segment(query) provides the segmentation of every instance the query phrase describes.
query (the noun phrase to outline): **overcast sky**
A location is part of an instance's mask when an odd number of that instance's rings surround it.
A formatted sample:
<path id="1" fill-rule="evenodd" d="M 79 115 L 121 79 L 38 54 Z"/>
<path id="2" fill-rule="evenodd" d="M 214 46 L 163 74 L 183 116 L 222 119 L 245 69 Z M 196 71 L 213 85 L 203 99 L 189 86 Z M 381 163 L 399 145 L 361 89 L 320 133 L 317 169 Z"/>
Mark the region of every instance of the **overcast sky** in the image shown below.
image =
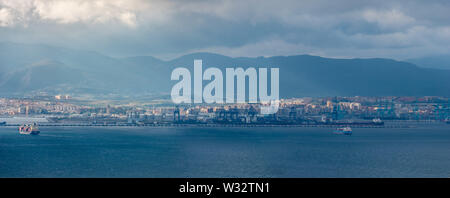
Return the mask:
<path id="1" fill-rule="evenodd" d="M 232 56 L 262 56 L 308 54 L 330 57 L 381 57 L 401 59 L 439 54 L 450 54 L 450 1 L 446 0 L 391 0 L 387 1 L 343 0 L 303 0 L 235 0 L 147 0 L 0 0 L 0 41 L 6 41 L 24 43 L 41 43 L 71 48 L 93 50 L 113 56 L 151 55 L 166 59 L 192 52 L 214 52 Z"/>

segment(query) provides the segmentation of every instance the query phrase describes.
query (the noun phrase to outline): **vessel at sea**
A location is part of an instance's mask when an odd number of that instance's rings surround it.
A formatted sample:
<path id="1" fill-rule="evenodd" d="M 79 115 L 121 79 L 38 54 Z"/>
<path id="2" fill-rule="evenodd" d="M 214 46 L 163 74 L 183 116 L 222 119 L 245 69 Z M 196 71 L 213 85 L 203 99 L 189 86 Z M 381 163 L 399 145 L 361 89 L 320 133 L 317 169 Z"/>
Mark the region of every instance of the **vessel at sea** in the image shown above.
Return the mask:
<path id="1" fill-rule="evenodd" d="M 38 125 L 36 123 L 32 123 L 34 124 L 23 125 L 19 127 L 19 133 L 21 134 L 25 134 L 38 135 L 40 132 Z"/>
<path id="2" fill-rule="evenodd" d="M 333 131 L 333 134 L 346 135 L 352 135 L 352 131 L 351 127 L 347 127 L 349 126 L 345 127 L 342 127 L 338 128 Z"/>

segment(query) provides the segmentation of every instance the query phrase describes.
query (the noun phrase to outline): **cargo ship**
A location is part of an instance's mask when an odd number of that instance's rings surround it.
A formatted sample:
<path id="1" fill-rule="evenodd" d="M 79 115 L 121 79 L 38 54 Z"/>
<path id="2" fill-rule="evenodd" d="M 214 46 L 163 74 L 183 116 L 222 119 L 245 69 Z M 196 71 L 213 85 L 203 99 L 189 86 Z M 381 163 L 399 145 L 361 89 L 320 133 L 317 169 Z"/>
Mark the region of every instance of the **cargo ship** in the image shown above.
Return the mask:
<path id="1" fill-rule="evenodd" d="M 352 135 L 352 131 L 351 127 L 347 127 L 349 126 L 345 127 L 342 127 L 338 128 L 333 131 L 333 134 L 346 135 Z"/>
<path id="2" fill-rule="evenodd" d="M 32 123 L 34 124 L 23 125 L 19 127 L 19 133 L 21 134 L 25 134 L 38 135 L 40 132 L 38 125 L 36 123 Z"/>

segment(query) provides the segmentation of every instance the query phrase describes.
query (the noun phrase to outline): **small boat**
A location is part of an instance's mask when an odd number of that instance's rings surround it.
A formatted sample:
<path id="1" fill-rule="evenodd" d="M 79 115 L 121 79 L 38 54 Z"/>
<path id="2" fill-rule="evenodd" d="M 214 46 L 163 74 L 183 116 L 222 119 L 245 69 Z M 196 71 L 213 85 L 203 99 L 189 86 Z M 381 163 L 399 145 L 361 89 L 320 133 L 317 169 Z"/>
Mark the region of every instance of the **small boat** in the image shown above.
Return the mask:
<path id="1" fill-rule="evenodd" d="M 333 131 L 333 134 L 346 135 L 352 135 L 352 131 L 351 127 L 347 127 L 349 126 L 345 127 L 342 127 L 338 128 Z"/>
<path id="2" fill-rule="evenodd" d="M 31 126 L 31 124 L 25 125 L 20 126 L 19 129 L 19 133 L 21 134 L 25 134 L 38 135 L 40 132 L 38 125 L 35 123 L 34 122 Z"/>
<path id="3" fill-rule="evenodd" d="M 373 124 L 378 125 L 384 125 L 384 123 L 380 118 L 376 118 L 372 120 Z"/>

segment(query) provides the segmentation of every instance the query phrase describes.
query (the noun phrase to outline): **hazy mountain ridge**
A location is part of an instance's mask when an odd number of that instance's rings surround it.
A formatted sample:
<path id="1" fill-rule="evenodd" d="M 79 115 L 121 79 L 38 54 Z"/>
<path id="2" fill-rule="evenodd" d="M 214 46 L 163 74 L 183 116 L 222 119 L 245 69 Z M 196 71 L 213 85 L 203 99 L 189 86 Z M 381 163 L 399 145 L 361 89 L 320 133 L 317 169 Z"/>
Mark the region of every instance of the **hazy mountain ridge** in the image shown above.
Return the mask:
<path id="1" fill-rule="evenodd" d="M 67 49 L 43 45 L 32 45 L 8 43 L 0 43 L 0 94 L 4 95 L 35 91 L 78 93 L 88 92 L 92 94 L 108 92 L 129 95 L 135 95 L 151 93 L 156 94 L 168 94 L 176 82 L 170 80 L 171 71 L 177 67 L 187 67 L 193 75 L 193 59 L 202 59 L 204 69 L 208 67 L 222 68 L 225 76 L 225 67 L 280 67 L 280 95 L 283 97 L 353 95 L 370 96 L 397 95 L 419 96 L 424 95 L 433 95 L 450 96 L 450 70 L 445 70 L 421 68 L 411 63 L 379 58 L 371 59 L 334 59 L 305 55 L 264 57 L 250 58 L 244 57 L 234 58 L 212 53 L 198 53 L 188 54 L 172 60 L 165 61 L 149 56 L 140 56 L 125 58 L 112 58 L 96 52 Z"/>
<path id="2" fill-rule="evenodd" d="M 408 59 L 404 61 L 410 62 L 417 65 L 421 67 L 428 68 L 443 69 L 450 70 L 450 55 L 437 55 L 433 56 L 430 56 L 418 58 Z"/>

